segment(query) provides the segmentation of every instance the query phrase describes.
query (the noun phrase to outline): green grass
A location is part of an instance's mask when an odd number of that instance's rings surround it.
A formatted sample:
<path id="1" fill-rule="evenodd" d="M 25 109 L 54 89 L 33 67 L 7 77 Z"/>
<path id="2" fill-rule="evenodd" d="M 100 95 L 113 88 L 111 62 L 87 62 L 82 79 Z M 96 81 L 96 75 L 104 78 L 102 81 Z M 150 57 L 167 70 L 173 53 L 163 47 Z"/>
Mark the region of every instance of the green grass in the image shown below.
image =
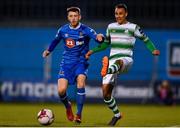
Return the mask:
<path id="1" fill-rule="evenodd" d="M 43 108 L 47 108 L 52 109 L 55 115 L 55 120 L 53 124 L 50 126 L 60 126 L 58 127 L 65 126 L 69 127 L 86 126 L 107 126 L 108 121 L 110 120 L 113 115 L 109 109 L 107 108 L 105 104 L 85 104 L 83 112 L 83 115 L 82 124 L 78 125 L 68 121 L 66 119 L 64 106 L 63 106 L 59 104 L 50 104 L 44 103 L 40 104 L 32 103 L 27 104 L 23 103 L 0 103 L 0 126 L 11 126 L 15 127 L 16 126 L 41 126 L 36 119 L 38 111 Z M 123 116 L 122 120 L 120 120 L 116 126 L 121 126 L 125 127 L 138 126 L 136 127 L 145 126 L 160 126 L 164 127 L 175 126 L 180 126 L 180 106 L 167 106 L 145 105 L 134 105 L 131 104 L 127 105 L 123 105 L 119 106 L 120 110 L 123 112 Z M 75 113 L 76 108 L 74 104 L 73 106 L 73 110 Z"/>

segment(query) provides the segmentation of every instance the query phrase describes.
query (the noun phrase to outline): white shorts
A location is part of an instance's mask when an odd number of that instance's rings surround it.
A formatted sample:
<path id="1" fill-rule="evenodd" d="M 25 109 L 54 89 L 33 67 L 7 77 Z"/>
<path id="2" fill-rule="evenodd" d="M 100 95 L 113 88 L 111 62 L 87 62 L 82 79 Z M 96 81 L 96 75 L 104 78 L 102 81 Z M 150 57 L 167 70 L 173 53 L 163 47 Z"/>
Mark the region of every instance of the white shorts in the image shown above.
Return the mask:
<path id="1" fill-rule="evenodd" d="M 109 67 L 113 64 L 114 64 L 116 60 L 122 60 L 123 62 L 123 64 L 120 71 L 118 73 L 112 74 L 108 74 L 104 77 L 103 78 L 103 84 L 110 84 L 115 85 L 117 81 L 117 75 L 123 73 L 127 72 L 131 67 L 133 63 L 133 59 L 130 57 L 120 57 L 122 58 L 114 59 L 109 61 Z"/>

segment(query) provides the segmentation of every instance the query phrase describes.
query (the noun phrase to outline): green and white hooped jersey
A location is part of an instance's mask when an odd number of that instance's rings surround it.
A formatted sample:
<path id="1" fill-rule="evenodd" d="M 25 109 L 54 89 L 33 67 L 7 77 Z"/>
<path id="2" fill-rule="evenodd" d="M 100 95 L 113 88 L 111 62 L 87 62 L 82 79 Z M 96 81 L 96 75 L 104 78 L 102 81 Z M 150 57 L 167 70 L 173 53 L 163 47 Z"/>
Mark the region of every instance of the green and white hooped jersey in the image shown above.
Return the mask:
<path id="1" fill-rule="evenodd" d="M 108 27 L 106 31 L 106 36 L 110 39 L 111 47 L 109 60 L 114 59 L 121 57 L 132 57 L 133 55 L 133 48 L 137 37 L 145 42 L 149 39 L 148 38 L 143 32 L 138 25 L 128 22 L 125 24 L 123 24 L 121 25 L 116 22 L 108 25 Z"/>

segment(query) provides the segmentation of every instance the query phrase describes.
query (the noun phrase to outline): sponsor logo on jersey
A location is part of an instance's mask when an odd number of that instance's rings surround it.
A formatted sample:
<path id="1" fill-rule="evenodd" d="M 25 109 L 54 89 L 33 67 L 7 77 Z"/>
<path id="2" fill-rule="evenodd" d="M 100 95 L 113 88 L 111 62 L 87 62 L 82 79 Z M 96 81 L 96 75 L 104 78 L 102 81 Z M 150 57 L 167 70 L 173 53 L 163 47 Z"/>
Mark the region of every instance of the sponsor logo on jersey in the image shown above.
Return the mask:
<path id="1" fill-rule="evenodd" d="M 79 32 L 79 38 L 83 38 L 83 32 Z"/>
<path id="2" fill-rule="evenodd" d="M 75 41 L 73 39 L 69 38 L 67 38 L 66 41 L 66 46 L 69 48 L 73 48 L 75 45 Z"/>
<path id="3" fill-rule="evenodd" d="M 84 41 L 76 41 L 76 45 L 83 45 L 84 43 Z"/>

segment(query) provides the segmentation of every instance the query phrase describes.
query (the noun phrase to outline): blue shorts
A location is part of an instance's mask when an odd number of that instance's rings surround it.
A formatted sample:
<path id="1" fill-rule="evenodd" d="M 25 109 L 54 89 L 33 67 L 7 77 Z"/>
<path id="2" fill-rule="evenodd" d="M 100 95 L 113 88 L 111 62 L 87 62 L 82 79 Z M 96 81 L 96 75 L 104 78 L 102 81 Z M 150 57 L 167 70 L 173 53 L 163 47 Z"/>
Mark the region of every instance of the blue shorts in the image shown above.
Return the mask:
<path id="1" fill-rule="evenodd" d="M 76 84 L 76 79 L 78 75 L 82 74 L 86 76 L 87 76 L 88 69 L 88 65 L 90 64 L 79 63 L 75 63 L 77 64 L 66 64 L 66 65 L 64 64 L 60 66 L 59 74 L 58 75 L 58 79 L 63 78 L 67 79 L 68 80 L 68 84 Z"/>

